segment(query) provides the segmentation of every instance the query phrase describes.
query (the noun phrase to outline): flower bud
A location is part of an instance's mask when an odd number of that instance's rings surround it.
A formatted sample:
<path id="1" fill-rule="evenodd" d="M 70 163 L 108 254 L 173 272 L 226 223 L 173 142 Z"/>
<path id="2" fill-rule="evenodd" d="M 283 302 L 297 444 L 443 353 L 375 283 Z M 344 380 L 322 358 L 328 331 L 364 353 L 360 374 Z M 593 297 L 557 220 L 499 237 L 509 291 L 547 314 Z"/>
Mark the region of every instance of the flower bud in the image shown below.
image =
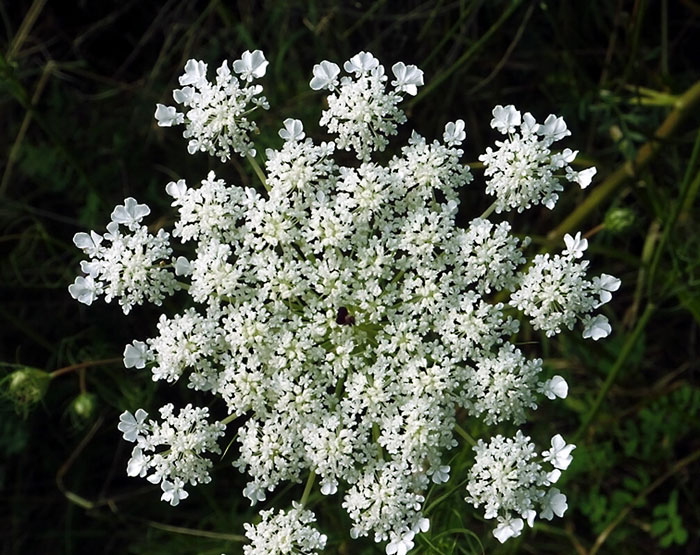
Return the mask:
<path id="1" fill-rule="evenodd" d="M 71 418 L 77 425 L 91 420 L 97 407 L 97 397 L 91 393 L 80 393 L 71 403 L 68 410 Z"/>
<path id="2" fill-rule="evenodd" d="M 29 367 L 25 367 L 10 374 L 5 382 L 6 394 L 15 405 L 16 411 L 26 414 L 32 406 L 40 401 L 45 394 L 51 379 L 49 374 L 41 370 Z"/>
<path id="3" fill-rule="evenodd" d="M 605 229 L 614 234 L 619 234 L 624 233 L 631 229 L 635 222 L 636 216 L 635 212 L 629 208 L 611 208 L 606 214 L 604 219 Z"/>

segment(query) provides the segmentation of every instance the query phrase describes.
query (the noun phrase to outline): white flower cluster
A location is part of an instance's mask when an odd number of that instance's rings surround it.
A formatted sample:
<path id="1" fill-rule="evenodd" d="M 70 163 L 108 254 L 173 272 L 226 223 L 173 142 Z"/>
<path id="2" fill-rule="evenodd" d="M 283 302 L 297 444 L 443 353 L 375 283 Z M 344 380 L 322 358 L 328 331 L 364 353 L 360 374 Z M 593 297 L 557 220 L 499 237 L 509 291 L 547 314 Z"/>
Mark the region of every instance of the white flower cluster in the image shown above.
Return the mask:
<path id="1" fill-rule="evenodd" d="M 496 142 L 497 150 L 489 148 L 479 158 L 485 165 L 485 175 L 489 177 L 487 181 L 486 193 L 496 196 L 495 209 L 497 213 L 515 208 L 520 212 L 537 204 L 542 204 L 550 209 L 554 207 L 563 188 L 560 182 L 561 178 L 576 182 L 583 188 L 588 186 L 596 172 L 596 168 L 589 168 L 576 173 L 569 165 L 575 158 L 578 153 L 567 148 L 559 153 L 553 154 L 550 149 L 552 144 L 571 134 L 562 118 L 551 114 L 539 125 L 530 113 L 521 114 L 513 105 L 505 106 L 496 106 L 493 110 L 493 117 L 491 127 L 508 136 L 506 140 Z"/>
<path id="2" fill-rule="evenodd" d="M 507 439 L 498 434 L 487 443 L 480 439 L 475 447 L 476 461 L 470 472 L 467 488 L 470 496 L 466 499 L 477 507 L 484 505 L 486 519 L 496 518 L 498 523 L 493 535 L 502 543 L 511 537 L 519 536 L 526 522 L 532 527 L 539 508 L 540 517 L 550 521 L 555 514 L 561 518 L 567 507 L 565 495 L 551 485 L 556 482 L 572 460 L 571 452 L 576 446 L 567 444 L 558 433 L 551 440 L 551 448 L 541 453 L 541 458 L 537 457 L 534 443 L 530 443 L 530 438 L 518 431 L 514 438 Z M 545 469 L 542 463 L 549 463 L 553 468 Z"/>
<path id="3" fill-rule="evenodd" d="M 89 306 L 99 295 L 104 295 L 106 303 L 117 297 L 124 313 L 128 314 L 133 306 L 146 300 L 159 306 L 166 294 L 171 294 L 179 287 L 172 272 L 161 264 L 168 261 L 172 252 L 169 242 L 169 234 L 160 228 L 156 235 L 150 234 L 146 226 L 139 226 L 141 219 L 151 213 L 149 208 L 130 197 L 114 209 L 111 222 L 107 227 L 107 233 L 101 235 L 93 231 L 89 233 L 79 232 L 74 237 L 74 244 L 90 257 L 89 261 L 81 261 L 81 270 L 87 275 L 78 277 L 68 289 L 72 297 Z"/>
<path id="4" fill-rule="evenodd" d="M 188 481 L 191 486 L 211 481 L 209 470 L 212 466 L 212 461 L 201 456 L 207 452 L 220 453 L 216 440 L 224 434 L 225 426 L 219 422 L 209 424 L 207 420 L 209 415 L 208 408 L 193 407 L 188 404 L 175 416 L 173 404 L 167 404 L 160 409 L 162 424 L 152 421 L 146 421 L 147 413 L 142 409 L 138 409 L 135 414 L 125 411 L 121 416 L 118 428 L 123 434 L 125 440 L 136 443 L 127 466 L 127 475 L 145 477 L 151 483 L 161 485 L 162 493 L 161 499 L 174 506 L 190 495 L 184 488 Z"/>
<path id="5" fill-rule="evenodd" d="M 175 418 L 170 405 L 162 409 L 163 424 L 145 423 L 145 411 L 123 415 L 120 427 L 128 441 L 137 441 L 127 472 L 162 483 L 164 500 L 174 503 L 187 496 L 183 484 L 207 481 L 210 464 L 201 455 L 214 451 L 225 424 L 245 414 L 236 431 L 240 454 L 233 465 L 251 477 L 243 493 L 255 505 L 281 484 L 318 476 L 321 495 L 339 494 L 352 522 L 351 537 L 372 535 L 391 554 L 403 555 L 413 547 L 415 535 L 430 527 L 422 508 L 429 485 L 450 480 L 444 452 L 457 445 L 454 435 L 456 408 L 487 423 L 524 422 L 541 397 L 565 398 L 569 388 L 561 375 L 543 380 L 541 359 L 530 359 L 513 343 L 520 326 L 509 304 L 492 302 L 491 295 L 514 290 L 510 303 L 531 318 L 534 327 L 553 335 L 583 317 L 586 336 L 598 339 L 607 323 L 587 315 L 619 288 L 619 280 L 604 274 L 590 282 L 584 277 L 587 264 L 577 262 L 586 246 L 585 239 L 568 237 L 563 255 L 537 257 L 528 269 L 523 251 L 530 241 L 514 237 L 509 224 L 476 217 L 464 229 L 455 225 L 460 189 L 473 181 L 469 168 L 460 161 L 466 133 L 463 119 L 447 123 L 441 140 L 429 141 L 414 131 L 406 145 L 383 165 L 372 161 L 372 153 L 383 150 L 405 116 L 398 106 L 402 93 L 415 95 L 424 75 L 416 66 L 395 63 L 392 92 L 385 92 L 385 70 L 371 54 L 361 52 L 343 65 L 349 75 L 339 79 L 340 67 L 327 60 L 314 67 L 311 89 L 331 91 L 321 122 L 338 138 L 318 144 L 306 136 L 301 121 L 288 118 L 279 133 L 284 145 L 266 151 L 264 190 L 230 185 L 211 172 L 197 187 L 178 179 L 165 187 L 178 214 L 172 233 L 184 255 L 173 256 L 163 230 L 160 249 L 138 224 L 149 210 L 130 198 L 114 212 L 110 229 L 121 223 L 136 231 L 127 248 L 103 255 L 98 234 L 77 234 L 75 243 L 102 266 L 82 265 L 88 276 L 70 287 L 74 297 L 89 304 L 101 289 L 83 283 L 103 276 L 128 285 L 114 291 L 128 306 L 145 298 L 156 302 L 178 286 L 187 290 L 192 302 L 181 314 L 160 317 L 157 336 L 125 346 L 125 367 L 150 370 L 154 380 L 188 380 L 189 387 L 221 398 L 229 411 L 224 421 L 208 425 L 206 409 L 187 407 Z M 531 523 L 537 506 L 543 518 L 562 514 L 566 504 L 556 489 L 545 490 L 557 472 L 544 473 L 530 441 L 520 434 L 513 440 L 480 441 L 468 489 L 472 503 L 486 506 L 487 517 L 500 519 L 495 534 L 501 540 L 519 533 L 519 517 Z M 501 174 L 523 177 L 494 189 L 498 210 L 552 201 L 556 186 L 548 146 L 568 133 L 561 119 L 550 117 L 539 127 L 527 113 L 519 137 L 520 113 L 509 108 L 494 111 L 496 127 L 512 135 L 504 154 L 490 153 Z M 187 129 L 197 148 L 227 158 L 229 149 L 252 155 L 250 135 L 254 128 L 239 111 L 240 90 L 224 64 L 215 87 L 206 83 L 204 63 L 190 60 L 175 97 L 191 103 Z M 313 552 L 324 548 L 326 538 L 309 526 L 315 517 L 300 504 L 285 512 L 263 511 L 261 524 L 245 527 L 252 542 L 245 553 Z M 256 50 L 234 63 L 234 70 L 247 82 L 264 74 L 265 58 Z M 558 445 L 545 457 L 559 470 L 573 446 Z M 183 115 L 159 106 L 156 116 L 162 125 L 184 121 Z M 336 149 L 354 150 L 360 162 L 342 166 L 334 159 Z M 141 260 L 139 280 L 132 279 L 134 256 Z"/>
<path id="6" fill-rule="evenodd" d="M 276 555 L 313 554 L 325 548 L 327 537 L 308 525 L 316 521 L 315 516 L 311 511 L 303 509 L 301 504 L 294 502 L 291 510 L 275 513 L 274 509 L 261 511 L 261 522 L 256 525 L 244 524 L 246 537 L 251 541 L 250 545 L 244 546 L 243 551 L 244 555 Z"/>
<path id="7" fill-rule="evenodd" d="M 199 151 L 218 156 L 223 162 L 230 158 L 231 150 L 243 156 L 256 154 L 250 135 L 258 130 L 257 125 L 246 117 L 257 108 L 269 109 L 266 97 L 260 95 L 263 86 L 249 84 L 253 80 L 264 76 L 268 63 L 260 50 L 244 52 L 241 58 L 233 62 L 233 71 L 239 75 L 245 84 L 232 74 L 227 62 L 223 62 L 218 69 L 215 84 L 207 80 L 207 63 L 189 59 L 179 80 L 183 88 L 173 90 L 174 101 L 186 108 L 185 112 L 178 112 L 175 107 L 157 104 L 155 115 L 159 126 L 168 127 L 185 123 L 184 137 L 189 138 L 188 151 L 191 155 Z"/>
<path id="8" fill-rule="evenodd" d="M 397 134 L 397 125 L 406 122 L 406 115 L 397 105 L 402 99 L 401 93 L 417 95 L 417 87 L 423 85 L 423 72 L 415 66 L 398 62 L 391 68 L 395 78 L 390 84 L 395 88 L 390 92 L 386 92 L 386 82 L 388 78 L 378 60 L 370 53 L 360 52 L 345 63 L 343 67 L 350 76 L 345 76 L 338 80 L 340 69 L 334 62 L 324 61 L 313 68 L 314 77 L 309 84 L 313 90 L 327 89 L 334 92 L 327 97 L 328 109 L 323 112 L 320 125 L 327 127 L 329 132 L 337 134 L 336 144 L 339 149 L 354 150 L 359 160 L 368 161 L 372 152 L 376 150 L 383 151 L 388 144 L 387 136 Z"/>
<path id="9" fill-rule="evenodd" d="M 546 335 L 550 336 L 560 333 L 562 326 L 572 330 L 578 318 L 582 318 L 584 326 L 583 337 L 596 340 L 608 336 L 611 331 L 611 327 L 606 317 L 601 314 L 594 317 L 587 314 L 611 300 L 613 292 L 619 289 L 621 281 L 613 276 L 602 274 L 591 281 L 585 279 L 589 261 L 576 262 L 587 248 L 589 242 L 578 233 L 575 237 L 565 236 L 566 248 L 561 255 L 537 254 L 528 271 L 521 279 L 517 290 L 512 294 L 510 303 L 528 316 L 534 329 L 545 331 Z"/>

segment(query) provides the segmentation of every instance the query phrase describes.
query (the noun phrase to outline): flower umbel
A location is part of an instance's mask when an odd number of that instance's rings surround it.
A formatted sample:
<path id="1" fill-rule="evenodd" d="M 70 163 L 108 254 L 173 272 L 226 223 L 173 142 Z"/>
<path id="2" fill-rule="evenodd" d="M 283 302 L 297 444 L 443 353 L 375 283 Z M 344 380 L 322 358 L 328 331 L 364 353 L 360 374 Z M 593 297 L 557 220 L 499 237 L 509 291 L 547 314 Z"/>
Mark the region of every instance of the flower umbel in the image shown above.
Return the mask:
<path id="1" fill-rule="evenodd" d="M 179 179 L 164 186 L 177 216 L 172 231 L 152 233 L 141 222 L 151 211 L 130 197 L 114 210 L 106 233 L 78 233 L 74 243 L 89 257 L 69 292 L 82 303 L 118 298 L 124 312 L 145 301 L 160 304 L 166 295 L 183 288 L 189 297 L 187 308 L 176 314 L 161 314 L 154 337 L 134 341 L 124 348 L 124 365 L 170 383 L 185 379 L 189 388 L 216 397 L 228 413 L 223 421 L 210 420 L 209 409 L 188 405 L 177 412 L 172 404 L 160 408 L 160 422 L 148 420 L 145 410 L 123 413 L 119 428 L 134 445 L 126 472 L 161 485 L 163 500 L 173 505 L 186 501 L 189 487 L 210 480 L 211 463 L 205 453 L 217 453 L 228 422 L 245 415 L 236 426 L 237 457 L 233 464 L 250 478 L 242 493 L 254 506 L 286 482 L 309 481 L 301 502 L 286 510 L 261 510 L 259 524 L 246 524 L 247 554 L 315 553 L 325 548 L 327 537 L 311 526 L 316 518 L 305 506 L 315 476 L 324 497 L 340 492 L 354 538 L 371 535 L 390 555 L 407 553 L 430 524 L 423 510 L 428 488 L 451 481 L 446 452 L 458 444 L 454 434 L 457 408 L 488 425 L 505 422 L 521 425 L 542 399 L 566 398 L 569 387 L 562 376 L 545 377 L 541 360 L 516 347 L 520 311 L 534 328 L 552 336 L 582 321 L 584 337 L 598 340 L 612 331 L 606 316 L 591 313 L 609 301 L 621 282 L 606 273 L 588 280 L 587 239 L 567 234 L 562 254 L 539 254 L 529 262 L 524 252 L 530 240 L 513 235 L 509 222 L 474 217 L 463 227 L 456 225 L 461 189 L 472 184 L 472 173 L 461 161 L 466 133 L 464 119 L 446 123 L 441 140 L 430 140 L 415 132 L 393 157 L 375 161 L 406 118 L 398 103 L 424 84 L 423 71 L 399 61 L 392 66 L 392 81 L 374 55 L 361 51 L 341 66 L 326 60 L 315 66 L 309 87 L 329 94 L 320 122 L 336 139 L 320 143 L 307 136 L 302 121 L 288 117 L 281 123 L 279 148 L 266 149 L 263 165 L 254 162 L 252 110 L 267 107 L 260 85 L 250 84 L 265 75 L 267 61 L 259 50 L 244 53 L 231 70 L 225 61 L 210 84 L 205 62 L 189 60 L 173 97 L 186 111 L 158 104 L 155 116 L 161 126 L 184 124 L 189 153 L 203 151 L 227 161 L 232 151 L 250 158 L 264 187 L 231 185 L 212 171 L 198 184 Z M 565 495 L 552 486 L 571 461 L 572 446 L 555 434 L 549 450 L 540 454 L 520 430 L 510 440 L 500 435 L 478 441 L 467 487 L 468 500 L 497 522 L 494 534 L 501 542 L 518 535 L 537 518 L 561 516 L 567 508 Z M 494 195 L 496 212 L 542 204 L 553 207 L 563 179 L 587 186 L 594 171 L 574 172 L 569 165 L 577 154 L 569 149 L 554 154 L 549 147 L 570 134 L 562 118 L 551 115 L 542 123 L 510 106 L 496 106 L 491 125 L 508 137 L 484 154 L 487 193 Z M 337 150 L 352 151 L 358 160 L 347 164 Z"/>

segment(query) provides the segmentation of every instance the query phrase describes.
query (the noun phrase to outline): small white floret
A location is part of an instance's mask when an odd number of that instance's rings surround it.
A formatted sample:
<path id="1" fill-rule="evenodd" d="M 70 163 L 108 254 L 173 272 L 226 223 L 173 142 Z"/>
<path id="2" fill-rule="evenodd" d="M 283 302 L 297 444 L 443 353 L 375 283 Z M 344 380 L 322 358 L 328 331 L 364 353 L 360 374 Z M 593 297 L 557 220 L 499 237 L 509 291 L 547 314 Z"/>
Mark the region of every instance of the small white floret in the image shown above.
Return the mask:
<path id="1" fill-rule="evenodd" d="M 514 132 L 516 127 L 521 124 L 521 113 L 512 105 L 505 106 L 497 105 L 492 112 L 493 118 L 490 123 L 491 127 L 505 134 Z"/>
<path id="2" fill-rule="evenodd" d="M 242 55 L 240 59 L 233 62 L 233 70 L 240 75 L 242 79 L 249 82 L 256 78 L 259 78 L 265 75 L 267 67 L 269 63 L 265 58 L 263 52 L 260 50 L 256 50 L 252 52 L 246 50 Z"/>
<path id="3" fill-rule="evenodd" d="M 524 526 L 523 520 L 517 517 L 516 519 L 505 521 L 494 530 L 493 534 L 502 544 L 510 538 L 519 536 Z"/>
<path id="4" fill-rule="evenodd" d="M 454 146 L 462 143 L 466 139 L 465 126 L 465 122 L 461 119 L 459 119 L 454 122 L 448 122 L 445 126 L 443 137 L 444 142 L 449 146 Z"/>
<path id="5" fill-rule="evenodd" d="M 571 134 L 567 127 L 563 117 L 558 117 L 552 114 L 550 114 L 545 120 L 545 121 L 540 127 L 538 131 L 539 134 L 552 141 L 557 141 Z"/>
<path id="6" fill-rule="evenodd" d="M 367 73 L 379 66 L 379 61 L 370 53 L 362 51 L 344 63 L 344 68 L 347 73 L 353 73 L 357 76 Z"/>
<path id="7" fill-rule="evenodd" d="M 543 387 L 543 392 L 546 397 L 552 400 L 558 397 L 563 399 L 567 397 L 568 393 L 568 385 L 564 378 L 558 375 L 557 375 L 544 382 Z"/>
<path id="8" fill-rule="evenodd" d="M 390 83 L 397 88 L 395 90 L 405 92 L 412 96 L 417 95 L 417 87 L 423 85 L 424 83 L 423 71 L 414 65 L 410 65 L 406 66 L 403 62 L 397 62 L 392 67 L 392 71 L 396 79 Z"/>
<path id="9" fill-rule="evenodd" d="M 338 65 L 332 62 L 323 60 L 320 64 L 316 64 L 313 68 L 313 74 L 314 76 L 310 82 L 311 89 L 315 90 L 328 89 L 332 91 L 337 86 L 338 82 L 337 78 L 340 72 L 340 69 Z"/>
<path id="10" fill-rule="evenodd" d="M 551 520 L 555 514 L 559 517 L 562 517 L 568 508 L 567 499 L 565 495 L 560 492 L 557 488 L 552 488 L 543 501 L 543 507 L 539 517 L 547 520 Z"/>
<path id="11" fill-rule="evenodd" d="M 302 122 L 299 119 L 288 118 L 283 121 L 284 128 L 279 131 L 279 136 L 286 141 L 299 141 L 304 139 L 305 135 Z"/>
<path id="12" fill-rule="evenodd" d="M 551 438 L 551 449 L 541 453 L 545 461 L 549 461 L 556 468 L 562 470 L 566 470 L 572 461 L 573 459 L 571 452 L 575 449 L 575 445 L 571 444 L 567 444 L 560 434 L 557 434 Z"/>
<path id="13" fill-rule="evenodd" d="M 120 415 L 120 422 L 117 427 L 123 434 L 123 436 L 126 441 L 135 442 L 142 432 L 146 430 L 145 418 L 149 415 L 146 411 L 140 408 L 138 409 L 134 415 L 128 411 L 126 411 Z"/>
<path id="14" fill-rule="evenodd" d="M 125 225 L 131 227 L 139 223 L 146 216 L 150 214 L 150 208 L 145 204 L 138 204 L 134 198 L 129 197 L 124 200 L 124 204 L 115 207 L 111 215 L 112 222 Z"/>
<path id="15" fill-rule="evenodd" d="M 181 86 L 192 85 L 198 86 L 206 80 L 207 65 L 205 62 L 192 59 L 187 61 L 184 69 L 185 73 L 179 77 L 179 82 Z"/>
<path id="16" fill-rule="evenodd" d="M 184 115 L 177 112 L 176 108 L 171 106 L 166 106 L 157 102 L 156 107 L 155 115 L 159 127 L 168 127 L 180 124 L 184 122 Z"/>
<path id="17" fill-rule="evenodd" d="M 576 258 L 580 258 L 583 256 L 583 252 L 588 248 L 588 242 L 586 238 L 582 238 L 580 232 L 577 232 L 576 236 L 572 237 L 570 234 L 566 234 L 564 238 L 565 243 L 567 248 L 564 252 L 572 255 Z"/>
<path id="18" fill-rule="evenodd" d="M 589 186 L 593 178 L 597 172 L 597 170 L 595 167 L 591 167 L 576 173 L 574 180 L 579 184 L 582 189 L 584 189 Z"/>
<path id="19" fill-rule="evenodd" d="M 84 304 L 90 306 L 97 296 L 97 285 L 91 275 L 84 277 L 80 276 L 75 279 L 74 283 L 68 287 L 69 292 L 73 298 Z"/>
<path id="20" fill-rule="evenodd" d="M 606 337 L 611 333 L 612 329 L 607 318 L 603 315 L 596 315 L 594 318 L 589 315 L 584 318 L 584 325 L 583 338 L 586 339 L 590 338 L 596 341 Z"/>
<path id="21" fill-rule="evenodd" d="M 145 342 L 139 341 L 134 341 L 130 344 L 126 345 L 123 355 L 123 363 L 126 368 L 135 368 L 140 369 L 144 368 L 148 357 L 148 348 Z"/>

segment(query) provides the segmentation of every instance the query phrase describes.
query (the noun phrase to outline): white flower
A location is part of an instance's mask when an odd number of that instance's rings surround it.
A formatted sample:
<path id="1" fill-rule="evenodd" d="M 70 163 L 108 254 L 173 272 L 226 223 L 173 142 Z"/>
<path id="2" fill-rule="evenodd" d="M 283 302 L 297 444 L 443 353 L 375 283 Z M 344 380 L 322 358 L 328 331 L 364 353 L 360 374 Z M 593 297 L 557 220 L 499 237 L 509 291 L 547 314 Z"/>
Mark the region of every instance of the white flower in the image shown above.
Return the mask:
<path id="1" fill-rule="evenodd" d="M 563 118 L 550 114 L 539 128 L 537 132 L 541 135 L 543 135 L 546 140 L 553 142 L 557 141 L 571 134 L 567 127 Z"/>
<path id="2" fill-rule="evenodd" d="M 568 508 L 566 496 L 560 492 L 557 488 L 551 488 L 543 501 L 543 506 L 539 517 L 550 521 L 556 513 L 557 517 L 562 517 Z"/>
<path id="3" fill-rule="evenodd" d="M 80 302 L 90 306 L 97 297 L 97 286 L 91 274 L 86 277 L 78 276 L 73 283 L 68 288 L 72 297 Z"/>
<path id="4" fill-rule="evenodd" d="M 450 466 L 446 465 L 445 466 L 441 466 L 434 472 L 432 477 L 432 481 L 437 484 L 442 483 L 449 481 L 450 473 Z"/>
<path id="5" fill-rule="evenodd" d="M 413 540 L 415 533 L 411 530 L 402 533 L 393 535 L 393 539 L 387 544 L 385 551 L 387 555 L 407 555 L 405 554 L 415 546 Z"/>
<path id="6" fill-rule="evenodd" d="M 250 544 L 243 546 L 243 555 L 283 555 L 295 553 L 311 555 L 324 550 L 328 538 L 310 525 L 316 521 L 316 517 L 311 511 L 304 509 L 299 503 L 293 502 L 291 510 L 279 511 L 276 515 L 274 510 L 260 511 L 261 520 L 257 525 L 244 524 L 246 537 L 250 540 Z"/>
<path id="7" fill-rule="evenodd" d="M 175 107 L 169 106 L 157 103 L 156 106 L 155 117 L 160 127 L 169 127 L 180 124 L 184 122 L 184 116 L 182 113 L 178 113 Z"/>
<path id="8" fill-rule="evenodd" d="M 576 258 L 580 258 L 583 256 L 583 252 L 588 248 L 588 242 L 586 238 L 581 238 L 581 233 L 577 232 L 576 236 L 574 237 L 567 233 L 564 237 L 564 240 L 567 248 L 563 253 L 572 255 Z"/>
<path id="9" fill-rule="evenodd" d="M 597 172 L 597 170 L 594 166 L 580 171 L 575 174 L 574 180 L 580 185 L 581 189 L 584 189 L 589 186 L 593 178 Z"/>
<path id="10" fill-rule="evenodd" d="M 466 139 L 465 126 L 465 122 L 461 119 L 459 119 L 454 122 L 448 122 L 445 126 L 443 137 L 443 139 L 448 146 L 453 146 L 461 144 Z"/>
<path id="11" fill-rule="evenodd" d="M 240 59 L 233 62 L 233 69 L 236 73 L 240 74 L 242 79 L 249 82 L 254 79 L 259 78 L 265 75 L 267 66 L 269 62 L 265 59 L 263 52 L 260 50 L 256 50 L 252 52 L 246 50 L 242 55 Z"/>
<path id="12" fill-rule="evenodd" d="M 102 241 L 103 237 L 92 230 L 89 234 L 82 232 L 76 233 L 73 238 L 74 244 L 86 254 L 93 256 L 98 252 Z"/>
<path id="13" fill-rule="evenodd" d="M 403 62 L 397 62 L 392 67 L 392 71 L 396 79 L 390 83 L 397 88 L 395 90 L 405 92 L 412 96 L 417 95 L 417 87 L 424 85 L 423 72 L 417 66 L 413 65 L 406 66 Z"/>
<path id="14" fill-rule="evenodd" d="M 314 66 L 313 71 L 314 76 L 310 82 L 311 89 L 315 90 L 328 89 L 332 91 L 338 84 L 337 76 L 339 75 L 340 69 L 338 65 L 332 62 L 326 61 L 322 61 L 321 63 Z"/>
<path id="15" fill-rule="evenodd" d="M 176 199 L 176 200 L 184 196 L 187 190 L 186 181 L 183 179 L 181 179 L 176 182 L 170 182 L 165 186 L 166 193 Z"/>
<path id="16" fill-rule="evenodd" d="M 82 302 L 117 299 L 125 313 L 140 302 L 163 303 L 166 296 L 182 290 L 159 318 L 154 336 L 125 346 L 124 366 L 149 369 L 153 378 L 208 393 L 227 410 L 226 423 L 238 417 L 234 466 L 249 477 L 243 493 L 254 505 L 314 472 L 322 495 L 341 493 L 353 538 L 370 536 L 390 554 L 404 554 L 414 547 L 415 535 L 430 529 L 424 506 L 431 484 L 448 482 L 451 468 L 443 463 L 447 451 L 456 447 L 455 410 L 464 410 L 475 419 L 473 430 L 487 430 L 475 447 L 474 463 L 467 478 L 467 499 L 493 522 L 499 542 L 516 536 L 540 514 L 545 518 L 563 514 L 567 500 L 553 485 L 570 462 L 573 447 L 556 434 L 544 454 L 520 430 L 511 438 L 490 435 L 485 426 L 505 420 L 524 422 L 542 394 L 550 399 L 567 397 L 568 385 L 559 375 L 541 382 L 542 360 L 526 358 L 516 345 L 521 320 L 551 336 L 582 321 L 588 335 L 598 338 L 608 322 L 590 314 L 619 288 L 619 280 L 606 274 L 589 280 L 585 238 L 566 236 L 564 253 L 524 257 L 528 239 L 519 240 L 507 222 L 476 218 L 456 224 L 463 188 L 473 180 L 459 145 L 467 138 L 463 119 L 446 124 L 440 141 L 425 138 L 415 132 L 393 156 L 379 156 L 406 118 L 399 103 L 424 83 L 422 70 L 398 61 L 389 76 L 371 53 L 360 52 L 340 68 L 328 60 L 314 66 L 311 88 L 330 90 L 320 123 L 335 139 L 318 144 L 306 134 L 300 120 L 284 119 L 281 147 L 265 150 L 264 187 L 230 185 L 211 171 L 199 184 L 174 179 L 164 188 L 176 212 L 173 230 L 152 233 L 140 222 L 151 211 L 130 198 L 115 209 L 105 232 L 77 233 L 73 241 L 87 256 L 80 264 L 83 274 L 68 289 Z M 258 129 L 251 116 L 268 106 L 260 85 L 250 83 L 265 73 L 268 63 L 257 49 L 230 65 L 223 61 L 210 82 L 205 62 L 188 60 L 173 98 L 179 109 L 158 105 L 155 118 L 165 127 L 182 123 L 189 153 L 204 151 L 225 161 L 233 155 L 254 156 Z M 495 197 L 495 211 L 555 205 L 565 181 L 585 183 L 591 174 L 572 170 L 575 150 L 550 151 L 551 144 L 569 134 L 563 119 L 550 115 L 543 124 L 512 106 L 496 106 L 491 125 L 505 136 L 482 156 L 487 193 Z M 118 429 L 135 444 L 125 471 L 162 487 L 162 499 L 174 505 L 187 497 L 186 487 L 207 483 L 226 425 L 210 419 L 208 408 L 167 404 L 154 421 L 142 410 L 121 415 Z M 245 555 L 315 553 L 326 548 L 327 537 L 313 526 L 314 514 L 295 502 L 289 510 L 260 510 L 258 525 L 246 524 Z M 170 307 L 187 296 L 186 308 L 172 314 Z M 492 300 L 510 293 L 510 307 Z M 355 153 L 353 161 L 335 149 Z"/>
<path id="17" fill-rule="evenodd" d="M 135 442 L 141 434 L 145 432 L 147 428 L 145 422 L 145 420 L 148 414 L 145 410 L 139 408 L 134 415 L 128 411 L 126 411 L 120 415 L 120 422 L 117 429 L 123 433 L 123 437 L 126 441 Z"/>
<path id="18" fill-rule="evenodd" d="M 603 315 L 598 314 L 594 317 L 589 315 L 583 318 L 583 322 L 584 326 L 583 337 L 585 339 L 591 338 L 595 341 L 606 337 L 611 333 L 612 329 L 607 318 Z"/>
<path id="19" fill-rule="evenodd" d="M 572 444 L 567 444 L 560 434 L 557 434 L 551 438 L 551 449 L 548 450 L 542 453 L 544 460 L 550 462 L 556 468 L 562 470 L 566 470 L 572 461 L 573 459 L 571 452 L 576 446 Z"/>
<path id="20" fill-rule="evenodd" d="M 206 80 L 207 64 L 204 62 L 191 59 L 186 62 L 185 69 L 185 73 L 179 78 L 180 85 L 193 85 L 197 87 L 201 86 Z"/>
<path id="21" fill-rule="evenodd" d="M 493 535 L 502 543 L 503 543 L 512 537 L 516 537 L 520 535 L 524 526 L 523 520 L 520 518 L 515 518 L 515 519 L 503 521 L 493 532 Z"/>
<path id="22" fill-rule="evenodd" d="M 149 458 L 143 455 L 142 449 L 138 446 L 134 446 L 131 457 L 127 465 L 127 475 L 131 477 L 145 477 L 148 469 Z"/>
<path id="23" fill-rule="evenodd" d="M 379 61 L 370 53 L 361 51 L 344 64 L 344 68 L 347 73 L 354 73 L 358 76 L 369 72 L 379 66 Z"/>
<path id="24" fill-rule="evenodd" d="M 176 260 L 174 266 L 176 276 L 187 276 L 191 274 L 193 270 L 192 264 L 183 256 L 179 256 Z"/>
<path id="25" fill-rule="evenodd" d="M 150 208 L 144 204 L 139 204 L 134 198 L 130 197 L 124 200 L 124 205 L 119 205 L 115 207 L 111 215 L 111 220 L 118 224 L 123 224 L 131 229 L 135 229 L 143 218 L 150 214 Z"/>
<path id="26" fill-rule="evenodd" d="M 135 368 L 139 369 L 144 368 L 148 358 L 148 349 L 147 344 L 141 341 L 133 341 L 132 344 L 126 345 L 123 355 L 123 360 L 125 368 Z"/>
<path id="27" fill-rule="evenodd" d="M 505 134 L 514 132 L 516 127 L 521 124 L 521 114 L 512 104 L 505 107 L 498 105 L 492 110 L 493 118 L 490 123 L 491 127 Z"/>
<path id="28" fill-rule="evenodd" d="M 177 506 L 181 500 L 185 499 L 189 496 L 188 492 L 184 490 L 184 481 L 177 479 L 172 482 L 164 479 L 161 483 L 161 487 L 163 492 L 161 496 L 161 500 L 168 502 L 173 506 Z"/>
<path id="29" fill-rule="evenodd" d="M 611 293 L 617 291 L 621 285 L 621 280 L 613 276 L 604 273 L 594 280 L 594 287 L 599 288 L 599 293 L 600 301 L 598 306 L 608 303 L 613 298 Z"/>
<path id="30" fill-rule="evenodd" d="M 545 396 L 551 400 L 555 399 L 557 397 L 562 398 L 566 398 L 568 394 L 568 384 L 561 376 L 557 375 L 544 382 L 542 389 Z"/>
<path id="31" fill-rule="evenodd" d="M 261 502 L 266 500 L 266 494 L 265 490 L 253 481 L 247 484 L 243 491 L 243 495 L 248 498 L 251 502 L 251 506 L 255 505 L 256 503 Z"/>
<path id="32" fill-rule="evenodd" d="M 286 118 L 283 123 L 285 127 L 279 131 L 279 136 L 286 141 L 300 141 L 304 139 L 305 135 L 302 122 L 298 119 Z"/>

